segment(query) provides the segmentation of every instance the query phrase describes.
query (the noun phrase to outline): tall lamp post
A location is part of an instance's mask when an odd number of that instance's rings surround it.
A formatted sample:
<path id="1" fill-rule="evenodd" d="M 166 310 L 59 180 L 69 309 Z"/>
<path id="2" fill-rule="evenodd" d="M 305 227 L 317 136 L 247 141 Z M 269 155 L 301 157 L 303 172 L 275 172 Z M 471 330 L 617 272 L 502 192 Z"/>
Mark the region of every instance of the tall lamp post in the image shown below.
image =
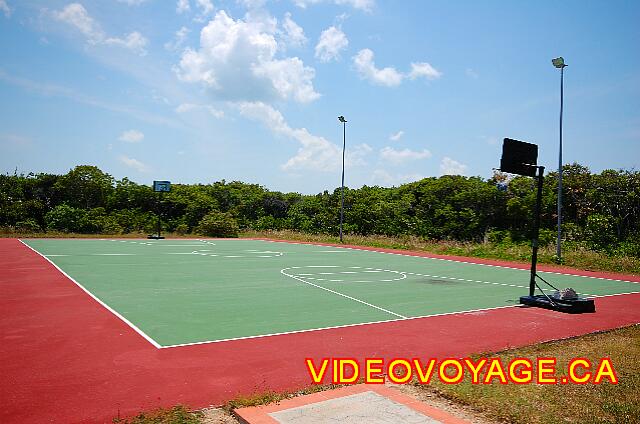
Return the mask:
<path id="1" fill-rule="evenodd" d="M 566 67 L 563 57 L 552 59 L 553 66 L 560 69 L 561 73 L 560 90 L 560 106 L 559 129 L 559 153 L 558 176 L 557 225 L 557 242 L 556 255 L 558 263 L 562 261 L 561 243 L 562 201 L 562 191 L 563 163 L 562 159 L 563 141 L 563 75 L 564 67 Z"/>
<path id="2" fill-rule="evenodd" d="M 341 199 L 340 222 L 340 231 L 339 229 L 340 242 L 343 243 L 343 229 L 344 207 L 344 168 L 345 160 L 346 138 L 346 124 L 347 122 L 344 116 L 339 116 L 338 120 L 343 123 L 343 141 L 342 164 L 341 192 Z"/>

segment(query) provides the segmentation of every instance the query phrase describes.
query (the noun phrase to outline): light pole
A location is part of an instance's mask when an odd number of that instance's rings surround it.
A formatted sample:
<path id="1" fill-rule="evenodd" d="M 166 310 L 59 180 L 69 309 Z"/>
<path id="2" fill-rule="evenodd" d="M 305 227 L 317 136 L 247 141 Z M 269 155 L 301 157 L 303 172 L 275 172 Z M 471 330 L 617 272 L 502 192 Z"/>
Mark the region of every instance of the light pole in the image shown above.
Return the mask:
<path id="1" fill-rule="evenodd" d="M 343 243 L 343 228 L 344 206 L 344 166 L 345 160 L 346 138 L 346 124 L 347 122 L 344 116 L 339 116 L 338 120 L 343 123 L 343 142 L 342 163 L 342 167 L 341 190 L 341 199 L 340 222 L 340 231 L 339 229 L 340 242 Z"/>
<path id="2" fill-rule="evenodd" d="M 560 106 L 559 129 L 559 155 L 558 176 L 557 225 L 557 244 L 556 255 L 558 263 L 562 261 L 561 243 L 562 201 L 562 182 L 563 170 L 562 168 L 563 164 L 562 160 L 563 120 L 563 73 L 565 65 L 563 57 L 552 59 L 553 66 L 561 70 L 560 93 Z"/>

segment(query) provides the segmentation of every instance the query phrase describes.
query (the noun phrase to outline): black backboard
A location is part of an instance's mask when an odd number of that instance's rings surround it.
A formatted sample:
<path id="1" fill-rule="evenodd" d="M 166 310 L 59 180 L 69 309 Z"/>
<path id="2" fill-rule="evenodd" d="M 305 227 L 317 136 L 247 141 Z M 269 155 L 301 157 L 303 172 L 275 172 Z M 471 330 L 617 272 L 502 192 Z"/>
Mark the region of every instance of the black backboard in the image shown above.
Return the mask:
<path id="1" fill-rule="evenodd" d="M 522 175 L 526 176 L 535 177 L 537 168 L 538 145 L 507 138 L 504 138 L 502 154 L 500 165 L 500 170 L 504 172 Z"/>

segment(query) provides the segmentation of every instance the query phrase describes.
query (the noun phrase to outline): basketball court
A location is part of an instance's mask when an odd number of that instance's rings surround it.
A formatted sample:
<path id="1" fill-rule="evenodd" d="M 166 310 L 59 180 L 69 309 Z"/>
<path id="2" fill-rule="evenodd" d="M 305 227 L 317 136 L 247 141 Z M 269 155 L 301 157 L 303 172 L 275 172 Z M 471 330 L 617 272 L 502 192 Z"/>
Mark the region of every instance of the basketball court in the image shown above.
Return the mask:
<path id="1" fill-rule="evenodd" d="M 561 287 L 572 287 L 583 296 L 596 296 L 596 313 L 574 315 L 518 305 L 518 298 L 528 290 L 529 266 L 479 259 L 440 257 L 420 252 L 260 240 L 0 239 L 0 370 L 0 392 L 4 400 L 0 414 L 2 423 L 81 422 L 110 422 L 116 416 L 132 416 L 140 411 L 183 404 L 196 409 L 221 404 L 236 397 L 271 391 L 299 390 L 311 384 L 304 358 L 346 357 L 387 359 L 401 357 L 432 358 L 459 357 L 605 330 L 640 322 L 640 277 L 540 266 L 541 275 Z"/>
<path id="2" fill-rule="evenodd" d="M 255 240 L 135 240 L 48 239 L 22 241 L 53 264 L 72 281 L 157 348 L 165 348 L 246 338 L 419 318 L 436 315 L 514 306 L 518 297 L 528 289 L 528 272 L 520 269 L 336 247 Z M 588 297 L 618 295 L 640 291 L 638 284 L 630 281 L 557 274 L 549 274 L 544 277 L 562 287 L 573 287 L 580 295 Z"/>

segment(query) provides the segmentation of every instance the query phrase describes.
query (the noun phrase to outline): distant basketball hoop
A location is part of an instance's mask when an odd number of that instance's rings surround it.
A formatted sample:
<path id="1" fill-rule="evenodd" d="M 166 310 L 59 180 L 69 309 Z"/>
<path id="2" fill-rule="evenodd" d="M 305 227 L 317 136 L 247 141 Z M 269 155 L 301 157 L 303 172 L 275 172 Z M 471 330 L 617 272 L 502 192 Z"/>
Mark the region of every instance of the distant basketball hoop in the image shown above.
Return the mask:
<path id="1" fill-rule="evenodd" d="M 164 236 L 161 235 L 160 203 L 161 201 L 162 193 L 170 192 L 171 185 L 170 181 L 153 181 L 153 191 L 159 193 L 156 204 L 157 214 L 157 233 L 148 235 L 148 239 L 164 239 Z"/>

